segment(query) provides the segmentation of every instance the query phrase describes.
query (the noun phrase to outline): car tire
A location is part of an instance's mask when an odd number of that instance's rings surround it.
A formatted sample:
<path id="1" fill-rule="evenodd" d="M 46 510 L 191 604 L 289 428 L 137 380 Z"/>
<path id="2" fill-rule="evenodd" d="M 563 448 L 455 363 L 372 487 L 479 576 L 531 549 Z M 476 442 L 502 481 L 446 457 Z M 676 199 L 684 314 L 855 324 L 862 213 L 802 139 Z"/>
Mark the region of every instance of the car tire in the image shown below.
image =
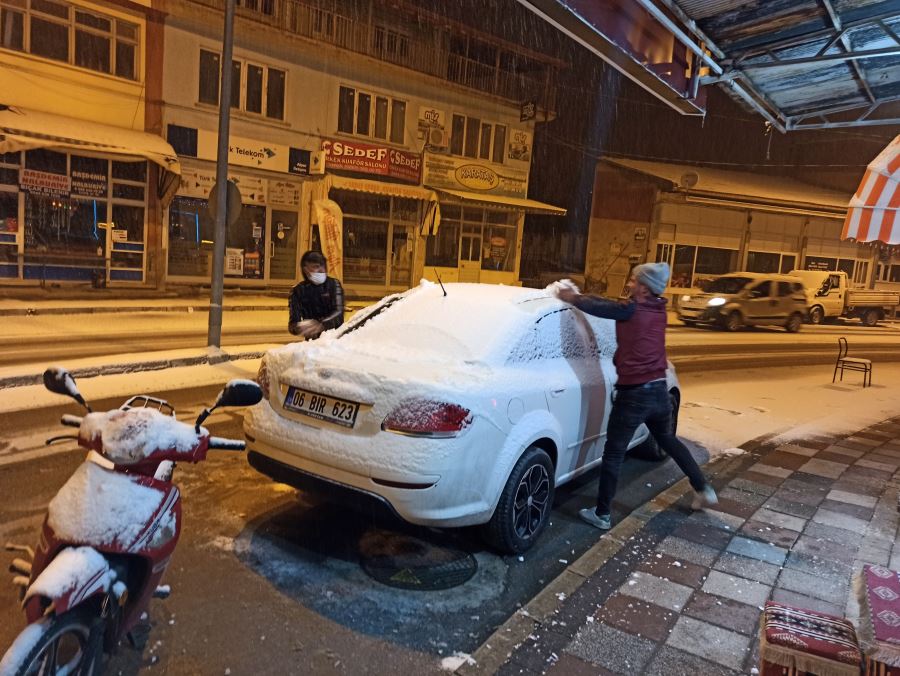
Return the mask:
<path id="1" fill-rule="evenodd" d="M 876 326 L 880 318 L 880 315 L 878 311 L 874 309 L 869 309 L 861 315 L 861 320 L 863 325 L 869 327 Z"/>
<path id="2" fill-rule="evenodd" d="M 685 319 L 681 320 L 684 326 L 689 327 L 695 327 L 698 323 L 694 320 L 683 320 Z"/>
<path id="3" fill-rule="evenodd" d="M 670 456 L 661 448 L 652 436 L 648 436 L 646 440 L 629 451 L 629 456 L 642 460 L 653 462 L 658 462 L 664 460 Z M 678 416 L 680 405 L 680 400 L 677 391 L 672 390 L 669 394 L 670 401 L 672 408 L 672 432 L 677 433 Z"/>
<path id="4" fill-rule="evenodd" d="M 735 310 L 728 314 L 723 323 L 723 327 L 730 332 L 735 332 L 741 329 L 744 325 L 742 317 L 739 311 Z"/>
<path id="5" fill-rule="evenodd" d="M 786 331 L 791 333 L 795 333 L 800 331 L 803 321 L 802 315 L 798 312 L 794 312 L 789 318 L 785 326 Z"/>
<path id="6" fill-rule="evenodd" d="M 815 306 L 809 310 L 809 323 L 814 325 L 818 325 L 824 323 L 825 319 L 825 314 L 823 308 L 820 306 Z"/>
<path id="7" fill-rule="evenodd" d="M 521 456 L 511 472 L 503 490 L 492 518 L 484 527 L 483 534 L 489 544 L 503 553 L 518 554 L 531 548 L 546 525 L 552 508 L 555 489 L 554 468 L 551 459 L 544 450 L 536 446 L 530 446 Z"/>

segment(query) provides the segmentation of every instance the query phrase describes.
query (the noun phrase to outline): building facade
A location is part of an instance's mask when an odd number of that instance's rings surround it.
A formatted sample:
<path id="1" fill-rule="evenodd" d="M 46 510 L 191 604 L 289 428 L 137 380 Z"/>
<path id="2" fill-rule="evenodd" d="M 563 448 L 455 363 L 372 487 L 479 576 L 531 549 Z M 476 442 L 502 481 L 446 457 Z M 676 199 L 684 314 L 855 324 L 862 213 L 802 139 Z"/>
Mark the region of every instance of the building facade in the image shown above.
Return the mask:
<path id="1" fill-rule="evenodd" d="M 341 262 L 348 293 L 373 297 L 414 285 L 421 276 L 464 281 L 517 283 L 524 213 L 565 213 L 527 198 L 534 124 L 553 113 L 556 71 L 565 64 L 412 3 L 377 0 L 239 0 L 235 25 L 228 165 L 242 208 L 226 234 L 225 283 L 247 287 L 288 287 L 299 279 L 298 260 L 304 250 L 321 247 L 318 223 L 321 204 L 336 205 L 342 221 Z M 214 234 L 210 197 L 215 181 L 223 14 L 222 0 L 170 0 L 163 9 L 128 1 L 3 0 L 0 33 L 0 134 L 0 279 L 14 283 L 73 282 L 157 287 L 168 283 L 209 284 Z"/>
<path id="2" fill-rule="evenodd" d="M 78 0 L 4 0 L 0 5 L 0 281 L 17 284 L 51 281 L 145 285 L 160 277 L 159 261 L 152 253 L 159 245 L 160 203 L 177 183 L 179 167 L 174 151 L 159 137 L 158 106 L 146 103 L 158 100 L 159 80 L 153 37 L 162 34 L 162 17 L 146 2 L 82 2 Z"/>
<path id="3" fill-rule="evenodd" d="M 388 5 L 375 0 L 338 2 L 240 2 L 235 31 L 229 174 L 238 187 L 242 205 L 239 219 L 227 229 L 225 283 L 264 287 L 292 285 L 299 279 L 298 260 L 304 250 L 322 248 L 319 220 L 324 199 L 339 210 L 342 223 L 342 278 L 350 295 L 376 297 L 412 286 L 423 276 L 431 279 L 517 283 L 523 216 L 528 211 L 564 212 L 527 199 L 534 117 L 523 114 L 521 102 L 540 93 L 541 110 L 551 101 L 555 62 L 473 30 L 443 21 L 402 3 Z M 167 5 L 163 89 L 165 134 L 183 165 L 183 180 L 164 217 L 163 253 L 167 281 L 192 283 L 209 279 L 214 222 L 207 206 L 215 174 L 221 48 L 220 26 L 208 20 L 217 0 L 177 0 Z"/>
<path id="4" fill-rule="evenodd" d="M 845 271 L 855 287 L 900 289 L 900 258 L 894 250 L 876 245 L 841 240 L 841 231 L 850 195 L 809 185 L 792 179 L 686 165 L 630 160 L 606 159 L 597 168 L 586 267 L 587 283 L 614 295 L 623 287 L 633 266 L 643 262 L 666 261 L 673 269 L 667 293 L 675 297 L 699 286 L 705 279 L 732 271 L 785 272 L 795 269 Z"/>

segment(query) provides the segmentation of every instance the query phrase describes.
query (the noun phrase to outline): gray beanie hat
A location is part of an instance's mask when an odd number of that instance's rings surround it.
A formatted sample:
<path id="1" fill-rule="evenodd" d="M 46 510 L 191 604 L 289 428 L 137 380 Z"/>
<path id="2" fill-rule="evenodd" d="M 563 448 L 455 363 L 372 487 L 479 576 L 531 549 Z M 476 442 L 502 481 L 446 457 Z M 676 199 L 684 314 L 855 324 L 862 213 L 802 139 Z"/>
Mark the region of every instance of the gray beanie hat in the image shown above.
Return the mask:
<path id="1" fill-rule="evenodd" d="M 662 294 L 667 286 L 670 274 L 670 269 L 668 263 L 662 262 L 656 263 L 646 263 L 635 267 L 632 272 L 637 281 L 647 286 L 653 294 L 658 296 Z"/>

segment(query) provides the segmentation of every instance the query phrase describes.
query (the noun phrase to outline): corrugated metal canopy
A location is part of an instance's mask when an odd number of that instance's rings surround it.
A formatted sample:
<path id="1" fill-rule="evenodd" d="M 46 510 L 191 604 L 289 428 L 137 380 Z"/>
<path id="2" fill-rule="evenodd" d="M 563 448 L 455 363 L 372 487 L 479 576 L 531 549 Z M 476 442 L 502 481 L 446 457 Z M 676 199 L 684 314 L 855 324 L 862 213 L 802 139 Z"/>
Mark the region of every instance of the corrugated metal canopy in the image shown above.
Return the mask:
<path id="1" fill-rule="evenodd" d="M 773 123 L 782 130 L 874 125 L 900 123 L 900 0 L 654 0 L 690 28 L 694 37 L 715 54 L 723 72 L 701 79 L 705 83 L 721 82 L 727 89 L 737 81 L 755 94 L 756 102 L 750 106 L 770 116 Z M 747 105 L 746 96 L 739 99 Z"/>
<path id="2" fill-rule="evenodd" d="M 702 114 L 705 109 L 703 85 L 720 84 L 744 105 L 760 114 L 779 131 L 893 124 L 900 124 L 900 0 L 517 0 L 683 114 Z"/>

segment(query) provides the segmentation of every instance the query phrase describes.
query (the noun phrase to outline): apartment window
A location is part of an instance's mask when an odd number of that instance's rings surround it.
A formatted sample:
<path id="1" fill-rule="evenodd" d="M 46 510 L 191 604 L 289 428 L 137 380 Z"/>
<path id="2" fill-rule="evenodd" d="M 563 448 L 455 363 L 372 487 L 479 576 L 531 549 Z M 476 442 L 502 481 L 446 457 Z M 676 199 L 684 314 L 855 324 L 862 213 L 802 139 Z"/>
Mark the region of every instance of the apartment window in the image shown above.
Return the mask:
<path id="1" fill-rule="evenodd" d="M 454 114 L 452 118 L 450 150 L 451 154 L 502 163 L 505 154 L 504 149 L 506 142 L 506 126 L 484 121 L 478 118 Z"/>
<path id="2" fill-rule="evenodd" d="M 275 12 L 275 4 L 274 0 L 237 0 L 236 5 L 237 7 L 241 7 L 250 11 L 257 12 L 269 16 L 274 16 Z"/>
<path id="3" fill-rule="evenodd" d="M 286 75 L 284 70 L 240 60 L 232 60 L 232 81 L 231 108 L 279 120 L 284 118 L 285 83 Z M 199 60 L 199 83 L 198 100 L 202 103 L 217 105 L 219 101 L 220 71 L 220 54 L 201 48 Z"/>
<path id="4" fill-rule="evenodd" d="M 338 132 L 353 134 L 387 140 L 393 143 L 403 144 L 405 136 L 406 102 L 401 100 L 356 89 L 351 87 L 341 86 L 339 90 L 338 111 Z"/>
<path id="5" fill-rule="evenodd" d="M 406 35 L 380 25 L 374 26 L 373 43 L 373 47 L 377 56 L 385 60 L 392 61 L 396 61 L 407 58 L 409 53 L 409 39 Z"/>
<path id="6" fill-rule="evenodd" d="M 38 56 L 68 63 L 84 68 L 132 80 L 137 80 L 137 61 L 139 38 L 139 25 L 97 12 L 89 11 L 52 0 L 4 0 L 0 13 L 0 47 L 24 51 Z"/>

